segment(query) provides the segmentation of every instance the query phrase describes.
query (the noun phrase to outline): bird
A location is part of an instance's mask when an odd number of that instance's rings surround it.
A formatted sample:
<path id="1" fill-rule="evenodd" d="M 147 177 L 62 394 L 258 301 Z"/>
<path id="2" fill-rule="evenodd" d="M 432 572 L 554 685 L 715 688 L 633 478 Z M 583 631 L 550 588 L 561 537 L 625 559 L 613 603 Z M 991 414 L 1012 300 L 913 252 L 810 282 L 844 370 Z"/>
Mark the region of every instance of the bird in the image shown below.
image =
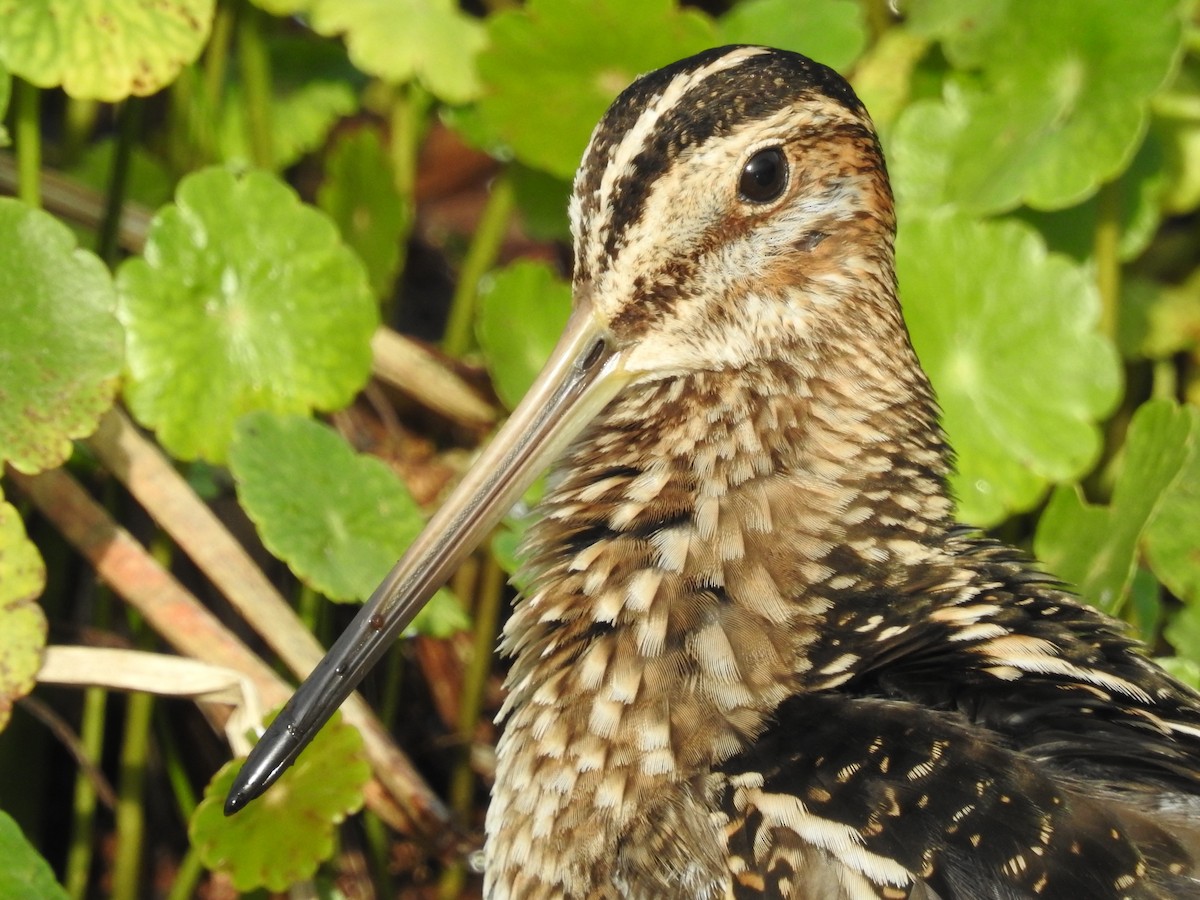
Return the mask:
<path id="1" fill-rule="evenodd" d="M 539 379 L 423 533 L 256 746 L 226 801 L 231 814 L 265 791 L 420 606 L 551 462 L 554 472 L 527 531 L 522 564 L 526 587 L 505 627 L 500 649 L 511 659 L 486 830 L 484 895 L 489 898 L 812 898 L 816 900 L 1138 900 L 1200 897 L 1200 695 L 1159 668 L 1120 623 L 1085 604 L 1022 553 L 957 522 L 949 481 L 954 466 L 933 390 L 913 350 L 902 315 L 894 264 L 895 210 L 883 153 L 870 115 L 837 72 L 794 52 L 739 44 L 707 50 L 640 77 L 620 94 L 593 131 L 572 188 L 573 314 Z"/>

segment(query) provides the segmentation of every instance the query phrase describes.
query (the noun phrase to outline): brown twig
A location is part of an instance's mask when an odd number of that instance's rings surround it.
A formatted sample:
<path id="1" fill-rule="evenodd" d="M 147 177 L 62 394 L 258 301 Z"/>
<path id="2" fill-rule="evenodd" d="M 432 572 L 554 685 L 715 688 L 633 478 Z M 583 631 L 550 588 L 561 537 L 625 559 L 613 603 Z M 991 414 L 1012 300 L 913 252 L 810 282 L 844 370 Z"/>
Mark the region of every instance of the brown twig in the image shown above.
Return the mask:
<path id="1" fill-rule="evenodd" d="M 463 425 L 477 427 L 490 425 L 496 421 L 496 410 L 444 364 L 435 353 L 416 342 L 386 328 L 379 328 L 372 339 L 373 371 L 378 378 L 402 391 L 427 408 Z"/>
<path id="2" fill-rule="evenodd" d="M 119 407 L 107 413 L 95 435 L 87 441 L 89 447 L 221 592 L 286 665 L 298 676 L 305 677 L 325 654 L 321 646 L 235 538 L 179 474 L 155 444 L 143 436 Z M 343 705 L 343 716 L 363 734 L 368 756 L 380 781 L 388 788 L 417 832 L 436 835 L 448 821 L 444 806 L 393 741 L 360 695 L 355 694 Z"/>
<path id="3" fill-rule="evenodd" d="M 145 618 L 152 628 L 180 653 L 244 673 L 254 684 L 265 705 L 281 705 L 291 693 L 290 687 L 223 625 L 94 500 L 70 474 L 60 468 L 32 476 L 8 470 L 9 479 L 90 563 L 101 579 Z M 431 819 L 436 820 L 442 804 L 437 799 L 420 815 L 401 815 L 387 793 L 396 793 L 390 783 L 386 792 L 378 783 L 367 787 L 366 803 L 389 824 L 403 831 L 408 823 L 427 828 Z M 395 769 L 392 754 L 384 751 L 384 765 L 372 756 L 372 762 L 394 782 Z M 388 742 L 373 735 L 367 742 L 377 755 Z"/>
<path id="4" fill-rule="evenodd" d="M 80 769 L 91 783 L 98 799 L 109 811 L 116 807 L 115 791 L 101 770 L 88 756 L 78 736 L 67 722 L 52 708 L 34 696 L 26 696 L 17 700 L 18 704 L 47 728 L 72 755 Z"/>

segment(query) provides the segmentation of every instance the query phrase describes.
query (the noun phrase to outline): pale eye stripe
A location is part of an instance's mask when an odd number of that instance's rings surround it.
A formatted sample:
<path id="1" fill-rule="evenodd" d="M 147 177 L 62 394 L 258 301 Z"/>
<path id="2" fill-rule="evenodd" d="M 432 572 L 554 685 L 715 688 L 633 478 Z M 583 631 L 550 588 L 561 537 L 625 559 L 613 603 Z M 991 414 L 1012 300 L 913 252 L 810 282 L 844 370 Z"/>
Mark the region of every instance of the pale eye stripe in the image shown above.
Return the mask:
<path id="1" fill-rule="evenodd" d="M 728 70 L 768 51 L 760 47 L 739 47 L 699 68 L 676 76 L 663 90 L 654 103 L 642 111 L 634 125 L 628 130 L 614 149 L 609 160 L 592 159 L 592 151 L 598 132 L 594 132 L 584 159 L 605 167 L 595 198 L 595 208 L 598 212 L 590 223 L 572 222 L 577 238 L 577 253 L 584 245 L 590 249 L 587 267 L 588 271 L 600 271 L 600 256 L 605 243 L 603 238 L 611 226 L 611 207 L 613 191 L 619 180 L 632 172 L 633 162 L 650 141 L 662 117 L 677 105 L 682 97 L 716 73 Z M 577 177 L 577 185 L 586 182 L 582 170 Z M 584 235 L 581 230 L 586 223 L 590 234 Z M 578 206 L 572 203 L 572 213 L 577 212 Z"/>

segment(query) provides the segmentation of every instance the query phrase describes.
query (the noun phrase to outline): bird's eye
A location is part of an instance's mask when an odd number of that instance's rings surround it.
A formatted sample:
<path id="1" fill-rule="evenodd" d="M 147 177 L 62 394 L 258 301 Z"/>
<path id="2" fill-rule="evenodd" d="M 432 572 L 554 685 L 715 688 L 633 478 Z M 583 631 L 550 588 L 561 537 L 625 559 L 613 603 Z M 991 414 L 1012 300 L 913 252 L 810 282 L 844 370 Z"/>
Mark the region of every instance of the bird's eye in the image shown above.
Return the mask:
<path id="1" fill-rule="evenodd" d="M 739 192 L 741 197 L 755 203 L 767 203 L 778 198 L 786 186 L 788 179 L 788 170 L 785 155 L 779 147 L 773 147 L 759 151 L 748 160 L 742 171 L 739 183 Z"/>

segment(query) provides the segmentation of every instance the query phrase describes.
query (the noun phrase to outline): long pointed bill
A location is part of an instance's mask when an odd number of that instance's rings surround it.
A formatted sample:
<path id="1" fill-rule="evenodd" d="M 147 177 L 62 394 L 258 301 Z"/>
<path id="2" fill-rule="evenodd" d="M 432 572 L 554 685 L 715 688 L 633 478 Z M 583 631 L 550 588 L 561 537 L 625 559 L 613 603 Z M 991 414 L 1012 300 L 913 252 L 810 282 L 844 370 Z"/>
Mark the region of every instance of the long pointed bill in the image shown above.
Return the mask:
<path id="1" fill-rule="evenodd" d="M 494 527 L 539 474 L 628 381 L 620 356 L 609 347 L 604 329 L 584 302 L 576 309 L 552 355 L 530 391 L 438 512 L 266 731 L 248 757 L 227 798 L 224 811 L 230 815 L 264 792 L 286 769 L 433 594 Z"/>

